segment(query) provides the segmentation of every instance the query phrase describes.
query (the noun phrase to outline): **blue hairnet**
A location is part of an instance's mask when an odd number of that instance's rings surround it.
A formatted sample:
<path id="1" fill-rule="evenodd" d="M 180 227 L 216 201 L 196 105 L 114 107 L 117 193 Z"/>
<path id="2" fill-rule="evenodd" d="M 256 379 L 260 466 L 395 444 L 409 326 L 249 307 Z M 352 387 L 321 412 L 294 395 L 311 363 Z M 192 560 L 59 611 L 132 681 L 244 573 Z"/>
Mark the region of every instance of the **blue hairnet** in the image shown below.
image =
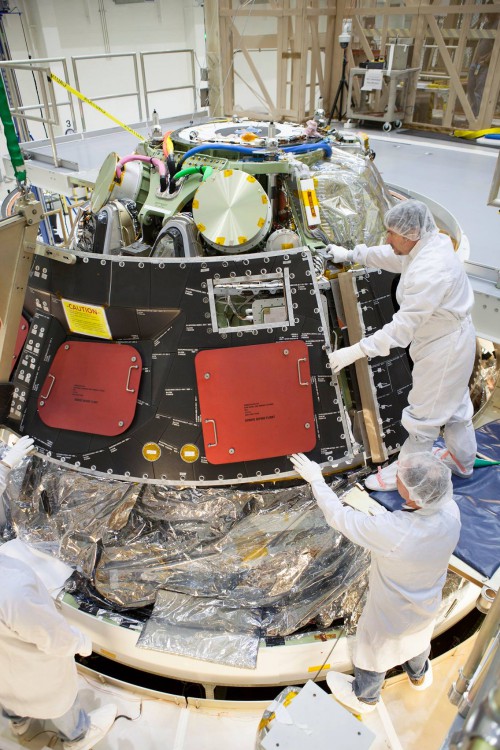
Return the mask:
<path id="1" fill-rule="evenodd" d="M 387 211 L 384 217 L 384 223 L 386 228 L 401 236 L 413 241 L 425 239 L 438 230 L 433 217 L 427 206 L 422 202 L 415 200 L 406 200 L 399 203 Z"/>
<path id="2" fill-rule="evenodd" d="M 438 458 L 431 453 L 412 453 L 399 458 L 397 475 L 408 491 L 410 498 L 421 508 L 425 508 L 428 512 L 432 512 L 453 497 L 453 488 L 450 469 Z"/>

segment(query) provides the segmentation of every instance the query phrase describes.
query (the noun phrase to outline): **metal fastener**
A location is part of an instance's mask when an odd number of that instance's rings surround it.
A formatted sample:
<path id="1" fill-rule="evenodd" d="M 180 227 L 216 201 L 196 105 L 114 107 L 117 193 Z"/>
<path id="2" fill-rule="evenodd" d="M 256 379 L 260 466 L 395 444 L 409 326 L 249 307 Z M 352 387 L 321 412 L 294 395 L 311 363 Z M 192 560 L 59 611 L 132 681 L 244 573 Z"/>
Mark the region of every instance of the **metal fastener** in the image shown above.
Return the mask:
<path id="1" fill-rule="evenodd" d="M 208 372 L 204 374 L 204 378 L 208 380 L 209 378 L 210 380 L 210 372 L 209 374 Z"/>
<path id="2" fill-rule="evenodd" d="M 125 426 L 124 425 L 124 421 L 119 420 L 121 421 L 118 422 L 118 426 L 121 427 Z"/>
<path id="3" fill-rule="evenodd" d="M 235 449 L 234 448 L 230 448 L 229 450 L 229 454 L 231 454 L 231 455 L 235 453 Z"/>
<path id="4" fill-rule="evenodd" d="M 310 423 L 305 423 L 305 428 L 308 429 L 310 428 Z"/>

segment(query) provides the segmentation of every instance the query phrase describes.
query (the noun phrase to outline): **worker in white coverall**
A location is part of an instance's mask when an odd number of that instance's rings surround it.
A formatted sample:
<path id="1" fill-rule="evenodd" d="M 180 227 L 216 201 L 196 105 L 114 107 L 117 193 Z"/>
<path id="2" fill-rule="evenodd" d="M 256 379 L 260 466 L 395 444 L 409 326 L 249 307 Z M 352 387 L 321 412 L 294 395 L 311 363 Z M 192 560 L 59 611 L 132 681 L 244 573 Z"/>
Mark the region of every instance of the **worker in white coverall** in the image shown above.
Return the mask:
<path id="1" fill-rule="evenodd" d="M 387 357 L 392 347 L 410 347 L 409 352 L 413 362 L 412 385 L 402 417 L 402 424 L 409 436 L 401 448 L 400 456 L 413 452 L 431 451 L 443 425 L 446 449 L 435 449 L 454 474 L 468 478 L 472 473 L 476 452 L 476 440 L 472 422 L 473 410 L 468 387 L 475 356 L 475 334 L 470 315 L 474 300 L 472 290 L 462 264 L 457 257 L 449 237 L 439 233 L 429 209 L 419 201 L 408 199 L 391 208 L 384 217 L 388 244 L 371 247 L 359 244 L 351 251 L 330 244 L 329 252 L 335 262 L 354 262 L 402 275 L 395 294 L 400 308 L 389 322 L 374 334 L 361 339 L 359 343 L 335 351 L 329 355 L 330 366 L 335 373 L 360 358 Z M 373 490 L 396 490 L 397 461 L 365 480 L 367 488 Z"/>
<path id="2" fill-rule="evenodd" d="M 70 626 L 57 610 L 54 602 L 41 580 L 27 564 L 3 553 L 0 545 L 0 693 L 0 705 L 3 716 L 9 719 L 12 733 L 17 736 L 26 735 L 34 719 L 50 720 L 63 743 L 64 750 L 89 750 L 110 730 L 116 716 L 116 706 L 109 704 L 88 714 L 81 706 L 78 694 L 75 654 L 86 656 L 92 654 L 92 643 L 85 634 Z M 33 440 L 25 435 L 0 460 L 0 495 L 4 492 L 9 474 L 33 448 Z"/>
<path id="3" fill-rule="evenodd" d="M 329 525 L 343 533 L 349 540 L 371 551 L 368 596 L 358 624 L 353 656 L 354 677 L 331 671 L 326 678 L 334 697 L 356 713 L 368 713 L 376 708 L 387 669 L 402 664 L 414 689 L 423 690 L 432 683 L 432 668 L 429 659 L 431 637 L 441 601 L 448 563 L 459 539 L 460 517 L 458 505 L 454 502 L 450 468 L 431 453 L 413 453 L 400 458 L 397 478 L 398 490 L 405 502 L 401 510 L 371 515 L 344 506 L 325 482 L 320 467 L 301 453 L 290 457 L 295 469 L 311 486 L 313 494 Z"/>

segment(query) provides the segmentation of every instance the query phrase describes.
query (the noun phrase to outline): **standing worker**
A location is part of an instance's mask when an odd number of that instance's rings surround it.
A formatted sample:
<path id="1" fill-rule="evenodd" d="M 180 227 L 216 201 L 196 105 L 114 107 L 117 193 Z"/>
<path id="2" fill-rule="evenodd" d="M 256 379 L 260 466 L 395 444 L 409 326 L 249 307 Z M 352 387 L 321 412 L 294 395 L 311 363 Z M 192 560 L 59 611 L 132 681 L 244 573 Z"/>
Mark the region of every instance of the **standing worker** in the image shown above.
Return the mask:
<path id="1" fill-rule="evenodd" d="M 3 716 L 9 719 L 12 733 L 18 737 L 27 734 L 33 719 L 50 720 L 62 741 L 64 750 L 89 750 L 110 730 L 116 717 L 116 706 L 110 704 L 87 714 L 80 704 L 78 693 L 75 654 L 86 656 L 92 654 L 92 643 L 85 634 L 70 626 L 58 611 L 47 589 L 29 565 L 4 553 L 0 547 L 0 685 L 0 706 Z M 0 463 L 0 495 L 5 489 L 9 474 L 33 449 L 33 440 L 25 435 L 4 456 Z"/>
<path id="2" fill-rule="evenodd" d="M 449 560 L 458 542 L 460 530 L 460 516 L 458 507 L 454 500 L 450 469 L 432 453 L 408 454 L 399 462 L 397 480 L 398 491 L 405 502 L 401 510 L 370 516 L 343 505 L 325 482 L 320 467 L 302 454 L 291 455 L 291 461 L 296 471 L 308 482 L 328 525 L 338 530 L 353 542 L 371 551 L 371 560 L 368 596 L 358 624 L 353 656 L 354 677 L 332 671 L 327 674 L 327 682 L 335 698 L 358 714 L 375 710 L 387 670 L 397 665 L 403 665 L 413 689 L 424 690 L 432 684 L 432 668 L 429 660 L 430 642 L 440 604 Z"/>
<path id="3" fill-rule="evenodd" d="M 391 348 L 410 346 L 409 353 L 413 362 L 412 387 L 408 395 L 408 405 L 402 412 L 402 423 L 409 435 L 401 449 L 400 458 L 410 453 L 431 451 L 443 425 L 446 448 L 440 455 L 454 474 L 463 477 L 471 477 L 476 453 L 476 439 L 472 422 L 473 410 L 468 385 L 475 359 L 475 332 L 470 315 L 474 301 L 472 289 L 462 265 L 455 253 L 449 236 L 439 233 L 431 213 L 425 204 L 415 200 L 406 200 L 389 209 L 384 218 L 388 244 L 371 247 L 361 244 L 350 251 L 334 245 L 329 246 L 333 262 L 355 262 L 401 275 L 396 294 L 399 309 L 390 321 L 374 334 L 351 346 L 337 350 L 329 355 L 330 366 L 335 373 L 362 357 L 387 357 Z M 373 490 L 396 490 L 397 461 L 365 480 L 366 488 Z"/>

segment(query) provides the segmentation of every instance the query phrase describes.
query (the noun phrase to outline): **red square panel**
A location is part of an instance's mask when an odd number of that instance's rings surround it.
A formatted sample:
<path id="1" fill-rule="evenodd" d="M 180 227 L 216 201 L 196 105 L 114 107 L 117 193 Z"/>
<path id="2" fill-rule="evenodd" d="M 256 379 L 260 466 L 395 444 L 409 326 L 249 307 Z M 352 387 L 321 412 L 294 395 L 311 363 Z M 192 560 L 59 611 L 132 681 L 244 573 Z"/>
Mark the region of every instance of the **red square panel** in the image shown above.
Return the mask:
<path id="1" fill-rule="evenodd" d="M 280 343 L 201 351 L 195 356 L 195 364 L 206 456 L 210 464 L 222 464 L 268 458 L 312 450 L 316 443 L 316 437 L 308 353 L 306 344 L 300 340 Z"/>
<path id="2" fill-rule="evenodd" d="M 38 399 L 38 413 L 43 422 L 51 427 L 110 436 L 119 435 L 128 429 L 134 417 L 142 369 L 142 360 L 137 350 L 128 345 L 70 341 L 60 346 L 54 358 Z"/>

